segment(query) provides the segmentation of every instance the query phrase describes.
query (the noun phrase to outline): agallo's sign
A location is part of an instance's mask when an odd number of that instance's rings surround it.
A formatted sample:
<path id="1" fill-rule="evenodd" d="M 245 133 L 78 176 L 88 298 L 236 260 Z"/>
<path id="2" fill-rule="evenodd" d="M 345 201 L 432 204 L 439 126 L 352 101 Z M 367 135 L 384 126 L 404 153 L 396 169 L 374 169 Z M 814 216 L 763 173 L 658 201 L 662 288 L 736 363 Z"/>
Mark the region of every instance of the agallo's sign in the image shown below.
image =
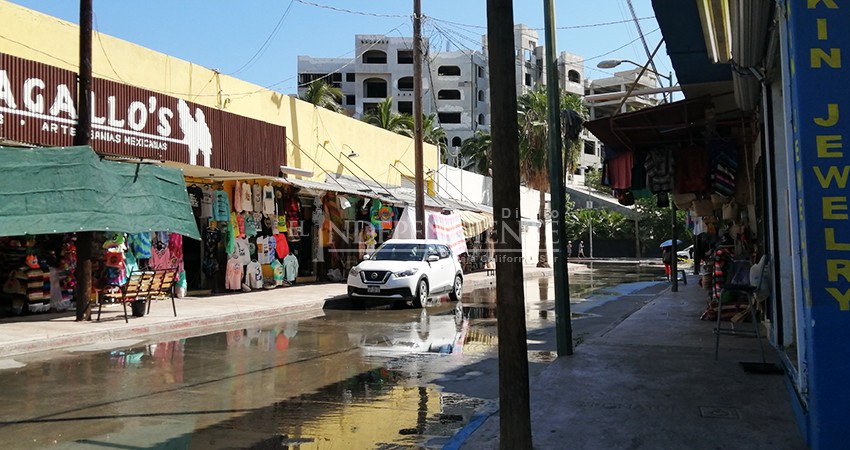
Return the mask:
<path id="1" fill-rule="evenodd" d="M 285 128 L 221 111 L 162 94 L 101 79 L 94 79 L 92 91 L 92 146 L 99 151 L 129 156 L 167 160 L 263 175 L 277 175 L 278 167 L 285 162 Z M 76 73 L 7 55 L 0 55 L 0 139 L 42 146 L 72 146 L 78 115 L 76 108 Z"/>

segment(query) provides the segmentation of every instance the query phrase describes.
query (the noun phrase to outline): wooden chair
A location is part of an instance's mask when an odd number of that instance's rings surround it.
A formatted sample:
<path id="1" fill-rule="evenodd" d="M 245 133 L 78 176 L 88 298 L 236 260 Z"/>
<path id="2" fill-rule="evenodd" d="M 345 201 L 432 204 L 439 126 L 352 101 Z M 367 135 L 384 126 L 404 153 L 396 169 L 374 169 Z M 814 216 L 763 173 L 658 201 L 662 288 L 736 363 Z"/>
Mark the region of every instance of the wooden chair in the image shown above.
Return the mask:
<path id="1" fill-rule="evenodd" d="M 132 303 L 136 301 L 147 301 L 147 313 L 150 312 L 151 303 L 155 300 L 165 300 L 170 297 L 175 318 L 177 316 L 174 295 L 174 287 L 177 277 L 176 269 L 155 269 L 135 271 L 130 274 L 127 281 L 119 290 L 103 293 L 105 298 L 122 304 L 124 312 L 125 322 L 129 323 L 127 311 L 127 303 Z M 99 322 L 104 301 L 99 302 L 97 321 Z"/>

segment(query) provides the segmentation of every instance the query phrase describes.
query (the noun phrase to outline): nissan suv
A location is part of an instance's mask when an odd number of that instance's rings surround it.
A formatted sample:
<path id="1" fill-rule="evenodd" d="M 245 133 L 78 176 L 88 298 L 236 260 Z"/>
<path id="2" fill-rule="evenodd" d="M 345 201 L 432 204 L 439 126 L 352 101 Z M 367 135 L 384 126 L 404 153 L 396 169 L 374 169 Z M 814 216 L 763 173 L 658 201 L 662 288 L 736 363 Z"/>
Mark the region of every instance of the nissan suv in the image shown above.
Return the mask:
<path id="1" fill-rule="evenodd" d="M 438 240 L 400 239 L 390 239 L 350 270 L 347 279 L 348 293 L 349 297 L 371 297 L 397 299 L 411 301 L 414 307 L 422 307 L 430 297 L 447 293 L 454 302 L 462 297 L 463 280 L 462 269 L 457 259 L 446 244 Z"/>

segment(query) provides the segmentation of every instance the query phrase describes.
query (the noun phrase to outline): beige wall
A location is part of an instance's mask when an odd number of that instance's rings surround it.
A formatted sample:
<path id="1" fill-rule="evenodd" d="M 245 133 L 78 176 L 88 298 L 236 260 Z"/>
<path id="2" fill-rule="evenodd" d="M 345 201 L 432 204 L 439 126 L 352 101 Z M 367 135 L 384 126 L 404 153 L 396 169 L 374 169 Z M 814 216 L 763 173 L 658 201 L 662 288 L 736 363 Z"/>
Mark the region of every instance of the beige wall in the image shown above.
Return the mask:
<path id="1" fill-rule="evenodd" d="M 326 175 L 324 171 L 346 174 L 368 179 L 367 173 L 381 183 L 400 184 L 402 173 L 413 178 L 414 160 L 414 140 L 378 128 L 340 114 L 317 108 L 310 104 L 192 63 L 162 54 L 116 38 L 96 33 L 93 39 L 93 76 L 150 90 L 240 115 L 287 127 L 287 159 L 289 165 L 313 171 L 313 179 L 323 181 Z M 78 29 L 77 25 L 0 0 L 0 15 L 5 39 L 0 39 L 0 52 L 74 71 L 78 70 Z M 425 144 L 424 149 L 425 170 L 437 170 L 439 154 L 436 146 Z M 353 162 L 345 157 L 352 149 L 359 155 Z"/>

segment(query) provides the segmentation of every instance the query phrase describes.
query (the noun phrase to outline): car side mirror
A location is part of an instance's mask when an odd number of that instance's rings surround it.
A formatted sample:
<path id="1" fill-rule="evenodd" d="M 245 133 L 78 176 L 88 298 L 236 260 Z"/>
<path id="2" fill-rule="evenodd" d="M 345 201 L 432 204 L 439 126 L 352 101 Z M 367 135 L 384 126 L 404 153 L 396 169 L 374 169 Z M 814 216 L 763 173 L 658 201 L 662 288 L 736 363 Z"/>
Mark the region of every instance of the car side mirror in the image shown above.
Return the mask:
<path id="1" fill-rule="evenodd" d="M 435 262 L 439 261 L 439 256 L 437 255 L 428 255 L 427 259 L 427 262 Z"/>
<path id="2" fill-rule="evenodd" d="M 370 255 L 368 254 L 364 254 L 362 258 L 364 260 L 368 260 L 370 259 Z"/>

